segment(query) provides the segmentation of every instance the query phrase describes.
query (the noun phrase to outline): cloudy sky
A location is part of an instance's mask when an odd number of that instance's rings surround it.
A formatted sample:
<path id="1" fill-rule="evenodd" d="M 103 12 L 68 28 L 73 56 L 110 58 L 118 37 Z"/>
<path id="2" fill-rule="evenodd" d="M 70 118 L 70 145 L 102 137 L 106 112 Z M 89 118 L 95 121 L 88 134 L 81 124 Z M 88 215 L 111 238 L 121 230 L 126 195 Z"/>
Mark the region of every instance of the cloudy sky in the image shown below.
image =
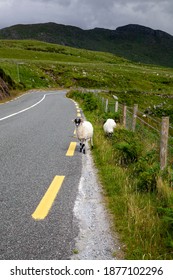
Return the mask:
<path id="1" fill-rule="evenodd" d="M 21 24 L 38 23 L 52 22 L 69 25 L 77 26 L 83 29 L 91 29 L 95 27 L 100 27 L 110 29 L 115 29 L 120 26 L 128 24 L 138 24 L 161 30 L 173 35 L 173 0 L 0 0 L 0 29 L 9 26 L 21 23 Z"/>

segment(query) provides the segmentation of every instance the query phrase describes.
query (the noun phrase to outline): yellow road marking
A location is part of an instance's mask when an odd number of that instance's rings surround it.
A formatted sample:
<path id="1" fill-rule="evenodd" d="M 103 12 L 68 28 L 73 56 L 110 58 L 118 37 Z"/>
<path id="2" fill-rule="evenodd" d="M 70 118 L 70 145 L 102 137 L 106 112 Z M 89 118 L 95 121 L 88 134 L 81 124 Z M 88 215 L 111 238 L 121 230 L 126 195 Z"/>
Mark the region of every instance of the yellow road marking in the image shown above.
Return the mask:
<path id="1" fill-rule="evenodd" d="M 76 132 L 76 128 L 74 131 L 73 137 L 76 138 L 77 138 Z"/>
<path id="2" fill-rule="evenodd" d="M 73 156 L 75 151 L 76 145 L 78 143 L 74 142 L 71 142 L 69 146 L 68 150 L 66 154 L 66 156 Z"/>
<path id="3" fill-rule="evenodd" d="M 48 214 L 51 207 L 55 199 L 62 184 L 65 177 L 66 176 L 55 176 L 51 184 L 40 202 L 36 209 L 32 215 L 33 219 L 37 220 L 41 220 L 45 219 L 45 218 Z"/>
<path id="4" fill-rule="evenodd" d="M 79 113 L 77 113 L 77 117 L 81 117 L 81 114 Z"/>

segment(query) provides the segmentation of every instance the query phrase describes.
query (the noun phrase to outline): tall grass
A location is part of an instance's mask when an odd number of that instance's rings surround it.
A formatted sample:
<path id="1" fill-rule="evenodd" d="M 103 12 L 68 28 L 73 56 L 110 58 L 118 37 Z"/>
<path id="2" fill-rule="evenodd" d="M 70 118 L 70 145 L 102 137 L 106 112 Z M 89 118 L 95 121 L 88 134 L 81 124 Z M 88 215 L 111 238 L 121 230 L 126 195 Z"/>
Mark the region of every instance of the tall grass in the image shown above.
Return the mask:
<path id="1" fill-rule="evenodd" d="M 160 234 L 161 223 L 156 210 L 154 198 L 149 194 L 144 194 L 134 191 L 134 184 L 133 179 L 131 179 L 127 169 L 117 165 L 115 160 L 116 154 L 112 149 L 112 146 L 108 138 L 106 140 L 101 129 L 98 134 L 97 126 L 101 124 L 95 123 L 95 136 L 94 140 L 95 146 L 93 152 L 96 165 L 99 170 L 100 178 L 109 202 L 109 208 L 114 217 L 115 230 L 119 232 L 122 241 L 125 245 L 125 258 L 130 259 L 157 259 L 162 258 L 163 249 L 161 245 L 161 232 Z M 90 114 L 89 119 L 94 123 L 94 117 L 93 119 Z"/>
<path id="2" fill-rule="evenodd" d="M 154 175 L 151 173 L 148 180 L 148 171 L 153 165 L 157 164 L 154 153 L 149 153 L 145 149 L 145 142 L 143 143 L 140 138 L 127 131 L 120 125 L 116 129 L 112 138 L 108 138 L 104 134 L 102 126 L 105 115 L 100 110 L 101 106 L 97 106 L 95 110 L 90 111 L 88 107 L 86 111 L 85 102 L 86 98 L 78 93 L 76 96 L 77 101 L 80 103 L 88 120 L 92 122 L 94 126 L 94 146 L 93 153 L 95 164 L 97 168 L 101 184 L 102 184 L 108 207 L 113 216 L 114 226 L 114 230 L 119 233 L 120 238 L 124 246 L 125 259 L 142 259 L 146 260 L 161 259 L 172 259 L 173 255 L 173 248 L 172 244 L 173 236 L 171 225 L 172 214 L 171 210 L 168 212 L 169 208 L 172 209 L 173 197 L 173 193 L 168 183 L 167 175 L 160 174 L 159 170 L 156 168 Z M 116 146 L 123 140 L 124 136 L 124 141 L 129 140 L 142 148 L 138 151 L 140 157 L 134 161 L 121 164 L 119 151 Z M 151 188 L 146 186 L 152 186 L 153 182 L 149 179 L 155 177 L 156 187 Z M 141 163 L 143 169 L 145 166 L 147 175 L 143 176 L 141 169 Z M 142 188 L 138 186 L 140 177 L 142 177 Z M 75 98 L 75 93 L 71 93 L 71 97 Z M 147 152 L 147 158 L 145 156 Z M 93 98 L 93 103 L 95 102 Z"/>

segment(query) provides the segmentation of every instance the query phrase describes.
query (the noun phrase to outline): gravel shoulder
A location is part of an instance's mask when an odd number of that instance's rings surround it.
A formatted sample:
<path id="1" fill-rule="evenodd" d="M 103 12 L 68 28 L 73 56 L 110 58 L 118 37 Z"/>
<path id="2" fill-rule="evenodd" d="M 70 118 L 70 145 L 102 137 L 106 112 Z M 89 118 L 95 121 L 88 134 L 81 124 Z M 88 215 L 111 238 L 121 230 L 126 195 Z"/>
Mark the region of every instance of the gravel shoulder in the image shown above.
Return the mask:
<path id="1" fill-rule="evenodd" d="M 118 238 L 115 233 L 112 233 L 111 226 L 111 218 L 105 207 L 101 186 L 98 179 L 97 172 L 96 168 L 95 168 L 89 148 L 87 147 L 87 151 L 85 155 L 82 154 L 82 164 L 83 166 L 79 186 L 77 198 L 75 203 L 74 212 L 75 217 L 79 225 L 79 234 L 76 240 L 75 249 L 75 253 L 71 257 L 72 260 L 108 260 L 123 259 L 122 256 L 123 256 L 121 246 Z"/>

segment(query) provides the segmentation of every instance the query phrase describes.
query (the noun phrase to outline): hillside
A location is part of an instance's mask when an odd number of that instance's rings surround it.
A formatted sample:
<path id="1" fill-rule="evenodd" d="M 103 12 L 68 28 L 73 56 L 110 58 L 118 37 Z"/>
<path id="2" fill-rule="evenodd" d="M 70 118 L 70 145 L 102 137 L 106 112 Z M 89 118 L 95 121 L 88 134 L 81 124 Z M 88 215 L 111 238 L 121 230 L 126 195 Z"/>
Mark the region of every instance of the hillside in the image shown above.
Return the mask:
<path id="1" fill-rule="evenodd" d="M 84 30 L 77 27 L 53 23 L 47 23 L 43 24 L 17 25 L 1 29 L 0 32 L 0 39 L 31 39 L 78 48 L 81 48 L 91 50 L 109 52 L 118 55 L 130 60 L 143 63 L 160 65 L 168 67 L 173 67 L 173 37 L 167 33 L 159 30 L 154 30 L 150 28 L 143 26 L 132 24 L 117 28 L 116 30 L 112 30 L 100 28 L 96 28 L 89 30 Z"/>
<path id="2" fill-rule="evenodd" d="M 11 96 L 14 95 L 12 91 L 25 90 L 36 88 L 77 88 L 79 87 L 95 89 L 103 89 L 119 96 L 120 102 L 126 102 L 127 105 L 139 104 L 144 111 L 148 106 L 164 103 L 162 97 L 166 97 L 163 110 L 169 109 L 169 115 L 170 115 L 172 108 L 173 69 L 157 66 L 143 64 L 129 61 L 109 53 L 92 51 L 38 41 L 32 40 L 0 40 L 0 76 L 7 85 Z M 169 108 L 167 107 L 169 103 Z"/>

